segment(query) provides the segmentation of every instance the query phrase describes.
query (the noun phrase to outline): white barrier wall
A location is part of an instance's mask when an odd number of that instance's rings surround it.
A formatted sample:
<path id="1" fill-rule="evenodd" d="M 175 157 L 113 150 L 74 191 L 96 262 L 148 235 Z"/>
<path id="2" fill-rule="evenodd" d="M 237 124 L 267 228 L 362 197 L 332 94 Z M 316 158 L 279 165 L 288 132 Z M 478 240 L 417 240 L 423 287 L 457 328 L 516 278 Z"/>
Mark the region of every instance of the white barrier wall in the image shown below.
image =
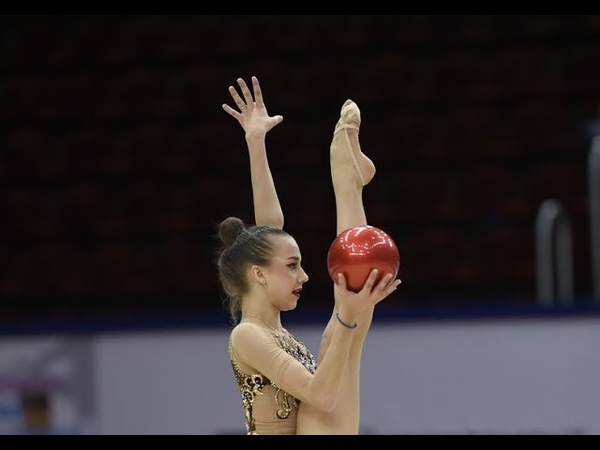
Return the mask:
<path id="1" fill-rule="evenodd" d="M 376 323 L 371 330 L 364 353 L 362 404 L 362 434 L 600 434 L 600 317 L 589 318 L 501 319 Z M 36 384 L 49 386 L 53 432 L 97 434 L 244 434 L 241 402 L 227 358 L 227 330 L 200 331 L 102 334 L 88 338 L 58 337 L 0 340 L 0 433 L 14 433 L 24 424 L 14 394 Z M 316 353 L 321 330 L 319 326 L 288 326 Z"/>

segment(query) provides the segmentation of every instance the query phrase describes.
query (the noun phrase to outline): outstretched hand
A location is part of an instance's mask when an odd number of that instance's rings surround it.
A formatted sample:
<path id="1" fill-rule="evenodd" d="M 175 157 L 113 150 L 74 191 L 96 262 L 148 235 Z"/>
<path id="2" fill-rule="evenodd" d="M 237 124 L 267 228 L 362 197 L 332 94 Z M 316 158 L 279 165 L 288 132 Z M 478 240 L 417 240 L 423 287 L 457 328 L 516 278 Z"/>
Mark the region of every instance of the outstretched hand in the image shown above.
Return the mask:
<path id="1" fill-rule="evenodd" d="M 241 92 L 241 96 L 233 85 L 229 87 L 229 91 L 238 111 L 226 104 L 221 105 L 224 111 L 237 120 L 245 131 L 246 138 L 254 136 L 263 136 L 274 127 L 283 121 L 282 115 L 269 116 L 266 108 L 258 79 L 256 77 L 252 77 L 253 94 L 244 80 L 240 78 L 237 81 Z"/>

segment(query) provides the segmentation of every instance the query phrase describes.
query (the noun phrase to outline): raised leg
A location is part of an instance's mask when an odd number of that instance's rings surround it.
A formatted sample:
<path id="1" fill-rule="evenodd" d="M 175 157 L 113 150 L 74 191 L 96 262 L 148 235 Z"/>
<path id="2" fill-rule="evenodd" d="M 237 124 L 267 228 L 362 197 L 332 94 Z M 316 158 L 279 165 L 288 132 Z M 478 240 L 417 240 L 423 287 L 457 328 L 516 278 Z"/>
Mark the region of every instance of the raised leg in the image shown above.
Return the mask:
<path id="1" fill-rule="evenodd" d="M 339 120 L 335 128 L 330 148 L 330 157 L 331 175 L 336 202 L 337 234 L 351 227 L 367 225 L 367 220 L 363 202 L 363 189 L 374 177 L 376 169 L 372 161 L 362 152 L 359 140 L 359 131 L 361 123 L 361 115 L 358 106 L 351 100 L 347 100 L 342 107 Z M 373 308 L 358 319 L 358 327 L 353 334 L 351 351 L 345 376 L 340 380 L 342 384 L 342 392 L 336 408 L 333 412 L 326 414 L 301 405 L 298 417 L 298 434 L 358 434 L 360 422 L 360 367 L 363 346 L 372 321 Z M 331 318 L 323 334 L 317 360 L 320 361 L 327 350 L 329 343 L 330 331 L 336 318 L 337 305 L 335 305 Z"/>
<path id="2" fill-rule="evenodd" d="M 356 103 L 351 100 L 347 100 L 342 107 L 339 120 L 335 128 L 333 137 L 330 147 L 330 165 L 332 181 L 336 202 L 337 230 L 338 234 L 351 227 L 366 225 L 367 221 L 363 203 L 362 190 L 373 178 L 376 170 L 372 161 L 362 152 L 359 141 L 359 131 L 361 123 L 361 113 Z"/>

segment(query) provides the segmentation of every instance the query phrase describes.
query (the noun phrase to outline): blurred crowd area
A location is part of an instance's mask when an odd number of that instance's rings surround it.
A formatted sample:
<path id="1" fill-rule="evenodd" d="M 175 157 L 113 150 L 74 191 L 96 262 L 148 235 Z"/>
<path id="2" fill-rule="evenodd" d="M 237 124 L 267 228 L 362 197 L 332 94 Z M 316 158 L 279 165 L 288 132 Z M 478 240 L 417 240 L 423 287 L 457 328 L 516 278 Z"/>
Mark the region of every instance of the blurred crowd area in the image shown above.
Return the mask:
<path id="1" fill-rule="evenodd" d="M 286 216 L 286 228 L 298 239 L 309 277 L 300 308 L 330 308 L 331 288 L 325 256 L 335 233 L 335 209 L 329 169 L 329 145 L 342 103 L 350 97 L 362 107 L 361 145 L 378 167 L 377 176 L 364 192 L 369 222 L 391 234 L 400 249 L 402 286 L 392 301 L 400 306 L 511 304 L 536 304 L 534 227 L 540 202 L 550 198 L 560 201 L 569 213 L 573 228 L 576 295 L 582 300 L 590 294 L 590 219 L 587 185 L 587 157 L 590 141 L 585 125 L 598 117 L 600 101 L 600 15 L 95 15 L 5 15 L 0 18 L 0 256 L 0 318 L 71 317 L 94 314 L 208 312 L 223 311 L 214 262 L 216 225 L 229 214 L 253 222 L 248 160 L 242 128 L 220 108 L 230 98 L 227 89 L 238 78 L 259 77 L 270 113 L 284 115 L 284 122 L 270 133 L 267 141 L 273 173 Z"/>

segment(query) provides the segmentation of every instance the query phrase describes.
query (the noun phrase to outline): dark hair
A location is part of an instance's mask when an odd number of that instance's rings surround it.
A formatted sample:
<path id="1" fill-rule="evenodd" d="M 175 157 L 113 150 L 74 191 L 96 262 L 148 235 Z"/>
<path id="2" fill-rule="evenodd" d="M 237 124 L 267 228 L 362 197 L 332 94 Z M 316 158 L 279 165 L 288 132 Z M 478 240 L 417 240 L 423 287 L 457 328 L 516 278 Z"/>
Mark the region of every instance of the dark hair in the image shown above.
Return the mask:
<path id="1" fill-rule="evenodd" d="M 249 291 L 249 283 L 246 270 L 252 265 L 266 266 L 271 262 L 273 251 L 272 236 L 290 236 L 288 233 L 278 228 L 267 226 L 246 226 L 242 220 L 236 217 L 229 217 L 219 224 L 218 236 L 222 244 L 217 255 L 217 266 L 220 285 L 225 295 L 224 303 L 228 308 L 231 318 L 235 324 L 238 320 L 241 309 L 241 297 Z"/>

